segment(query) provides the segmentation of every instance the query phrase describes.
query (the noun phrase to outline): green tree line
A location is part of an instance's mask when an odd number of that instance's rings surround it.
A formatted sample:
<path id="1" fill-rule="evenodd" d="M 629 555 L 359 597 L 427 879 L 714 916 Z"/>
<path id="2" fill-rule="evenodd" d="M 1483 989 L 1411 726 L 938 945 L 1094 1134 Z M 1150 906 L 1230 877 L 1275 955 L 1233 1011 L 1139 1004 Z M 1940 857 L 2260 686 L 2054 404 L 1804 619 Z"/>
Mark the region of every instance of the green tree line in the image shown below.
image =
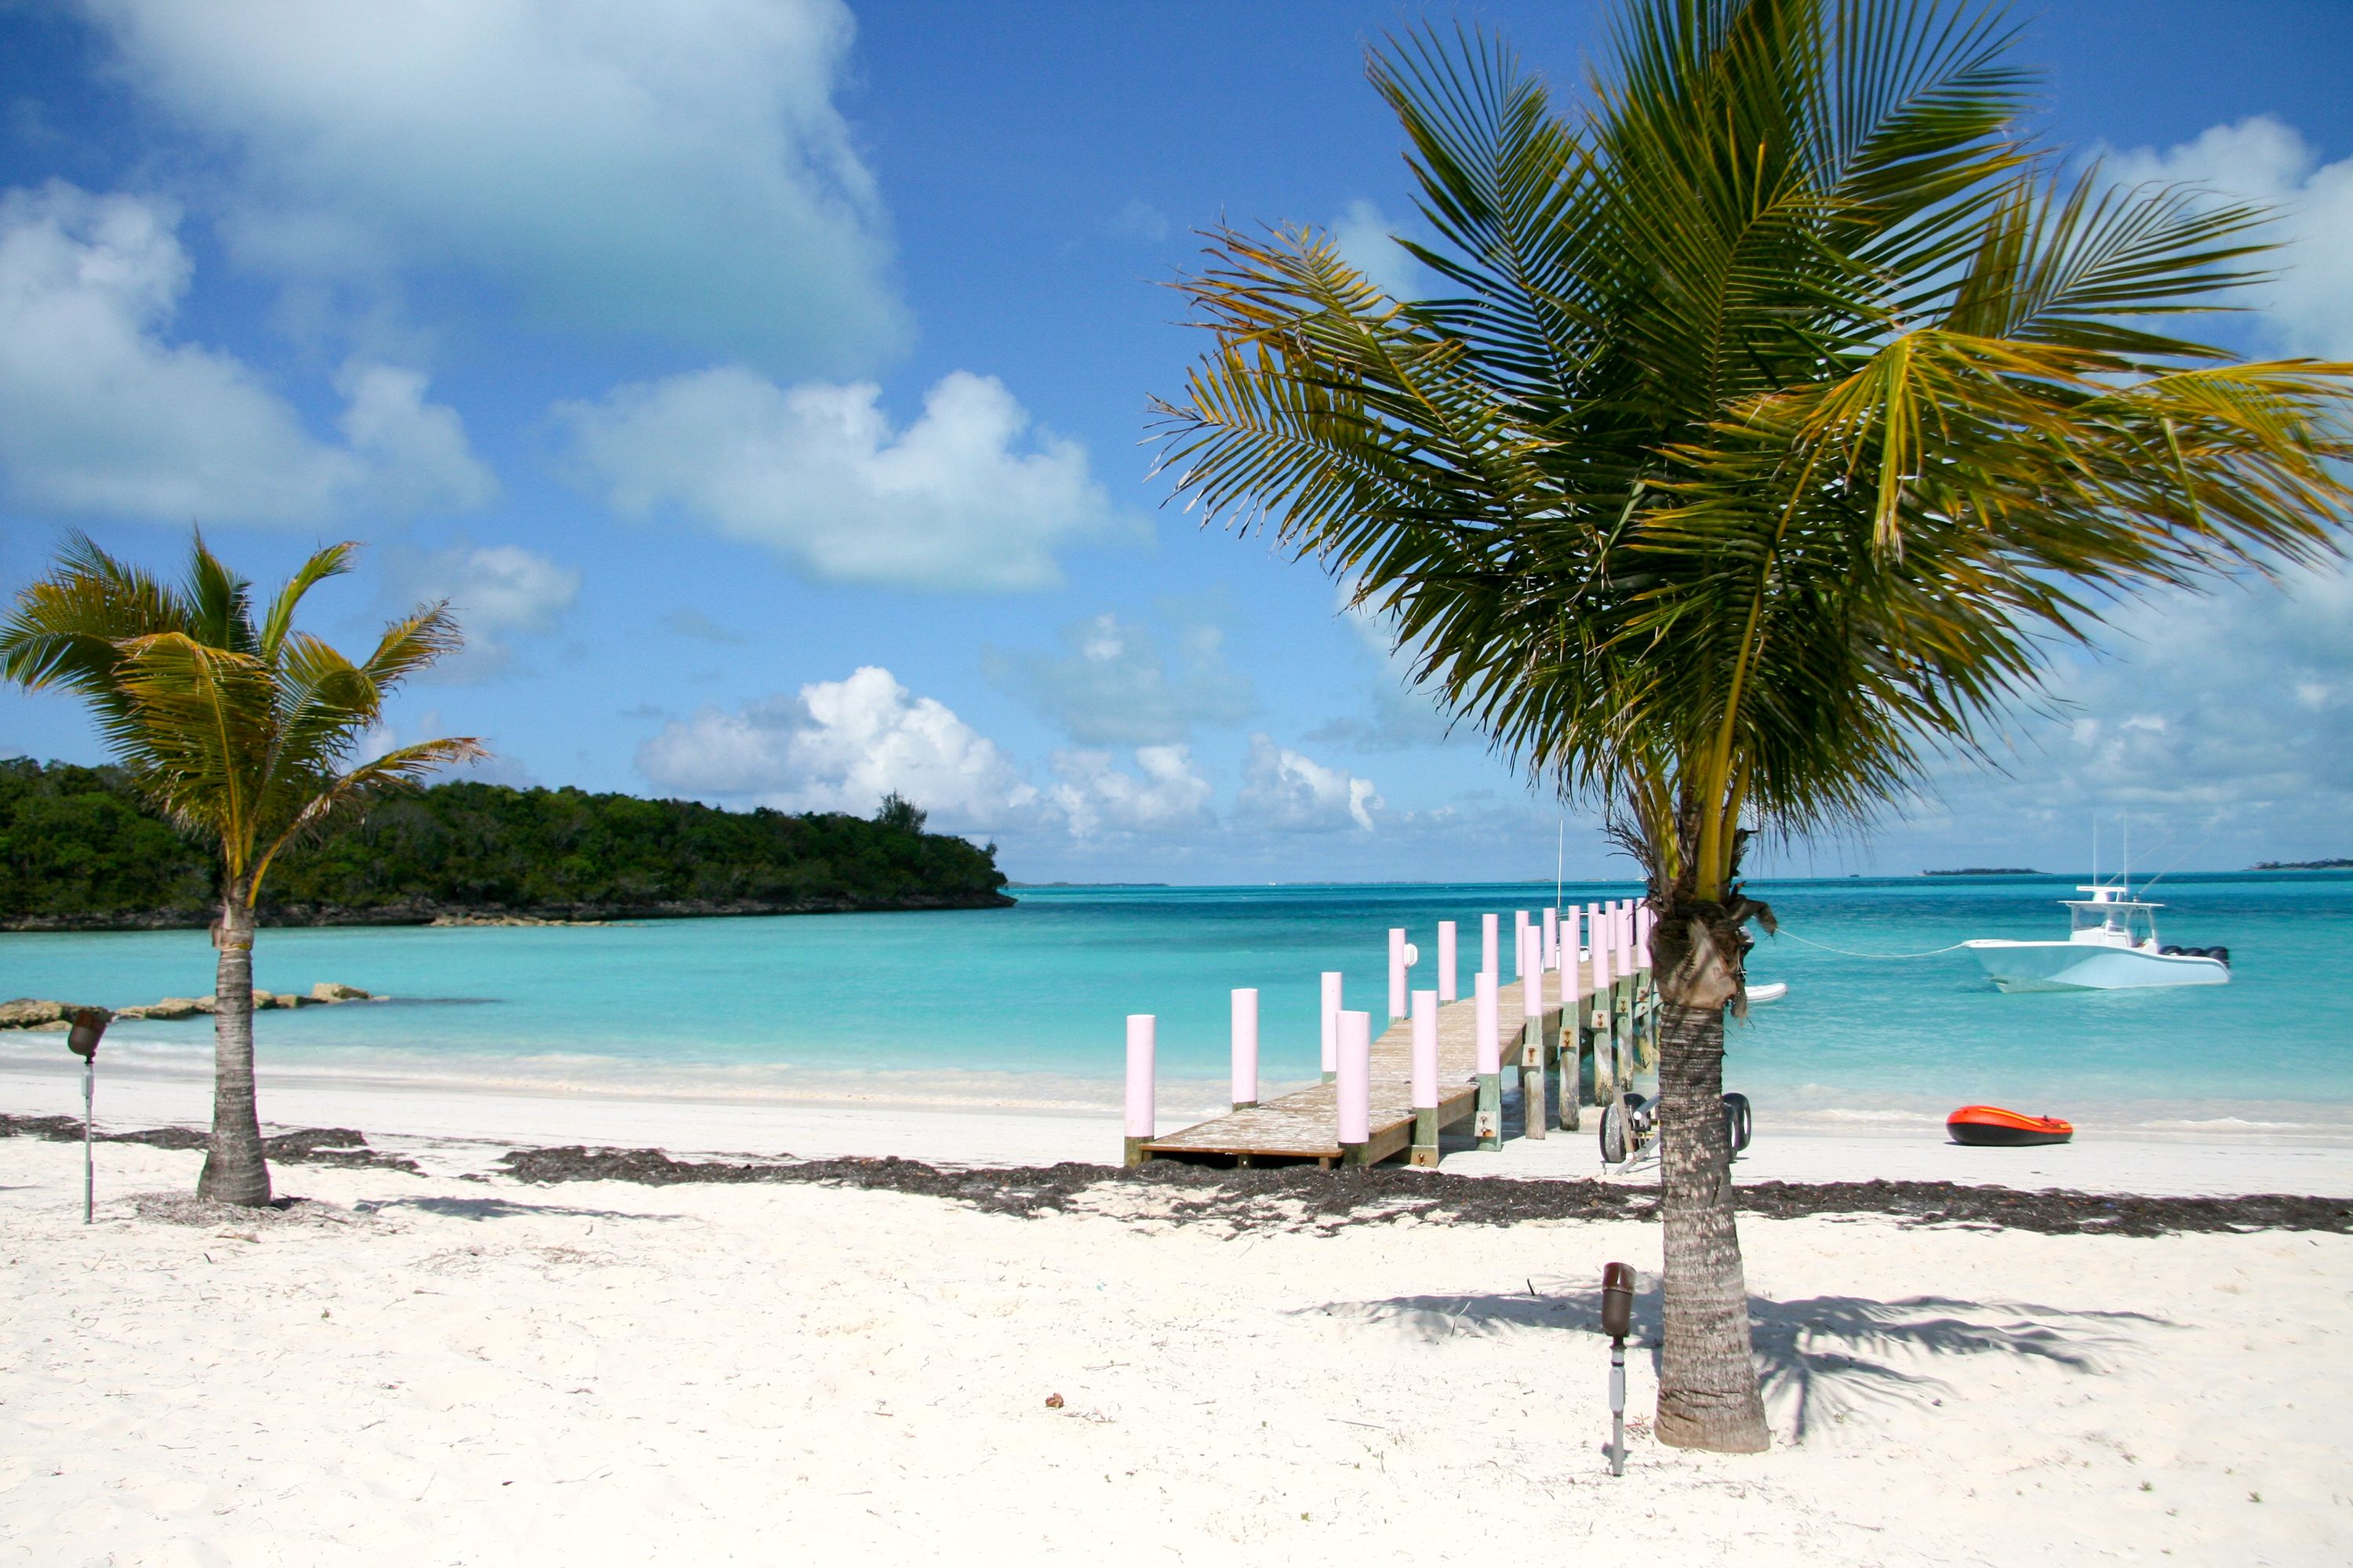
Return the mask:
<path id="1" fill-rule="evenodd" d="M 407 923 L 452 913 L 584 918 L 998 906 L 1008 902 L 993 848 L 924 830 L 923 812 L 895 798 L 871 821 L 843 814 L 725 810 L 694 802 L 454 781 L 383 801 L 354 829 L 290 852 L 275 867 L 258 910 L 263 924 Z M 141 801 L 121 768 L 18 759 L 0 760 L 0 927 L 203 926 L 214 918 L 219 861 L 207 846 L 176 831 Z"/>

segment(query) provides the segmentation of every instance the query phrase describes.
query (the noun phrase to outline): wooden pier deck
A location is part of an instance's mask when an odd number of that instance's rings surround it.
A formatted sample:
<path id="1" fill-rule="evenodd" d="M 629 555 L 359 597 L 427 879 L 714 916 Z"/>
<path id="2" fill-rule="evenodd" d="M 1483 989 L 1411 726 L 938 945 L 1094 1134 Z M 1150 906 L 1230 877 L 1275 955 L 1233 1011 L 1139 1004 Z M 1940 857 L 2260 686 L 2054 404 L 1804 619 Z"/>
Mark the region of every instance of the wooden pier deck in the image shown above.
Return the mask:
<path id="1" fill-rule="evenodd" d="M 1233 1162 L 1238 1165 L 1308 1160 L 1329 1166 L 1348 1159 L 1372 1164 L 1406 1151 L 1413 1141 L 1415 1114 L 1411 1105 L 1411 1021 L 1397 1020 L 1371 1045 L 1369 1139 L 1360 1152 L 1345 1150 L 1337 1140 L 1336 1085 L 1325 1083 L 1144 1141 L 1143 1157 Z M 1439 1127 L 1442 1129 L 1474 1118 L 1477 1109 L 1475 999 L 1464 998 L 1439 1009 Z M 1498 987 L 1503 1075 L 1507 1082 L 1522 1065 L 1525 1015 L 1519 982 Z M 1550 1064 L 1557 1044 L 1563 1012 L 1548 1001 L 1542 1021 L 1543 1039 L 1538 1071 Z"/>

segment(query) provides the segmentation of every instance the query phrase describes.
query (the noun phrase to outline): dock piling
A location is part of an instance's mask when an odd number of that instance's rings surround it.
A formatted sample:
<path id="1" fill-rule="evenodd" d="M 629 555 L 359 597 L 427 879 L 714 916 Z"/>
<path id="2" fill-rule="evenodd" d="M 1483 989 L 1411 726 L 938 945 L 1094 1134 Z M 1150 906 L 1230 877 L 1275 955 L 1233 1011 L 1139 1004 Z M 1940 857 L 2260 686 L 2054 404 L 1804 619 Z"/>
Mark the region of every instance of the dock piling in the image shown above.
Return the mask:
<path id="1" fill-rule="evenodd" d="M 1237 1110 L 1256 1107 L 1259 1101 L 1258 1086 L 1260 1049 L 1260 992 L 1253 989 L 1234 989 L 1231 994 L 1231 1105 Z"/>
<path id="2" fill-rule="evenodd" d="M 1559 910 L 1548 906 L 1543 912 L 1543 969 L 1556 969 L 1562 968 L 1561 958 Z"/>
<path id="3" fill-rule="evenodd" d="M 1407 934 L 1404 928 L 1390 928 L 1388 935 L 1388 1017 L 1393 1021 L 1406 1016 L 1408 1012 L 1408 973 L 1411 961 L 1408 956 Z"/>
<path id="4" fill-rule="evenodd" d="M 1323 971 L 1321 975 L 1321 1066 L 1322 1081 L 1327 1084 L 1335 1082 L 1337 1045 L 1337 1017 L 1343 1007 L 1343 971 Z"/>
<path id="5" fill-rule="evenodd" d="M 1482 949 L 1481 972 L 1492 977 L 1499 976 L 1499 918 L 1497 915 L 1490 913 L 1482 916 Z"/>
<path id="6" fill-rule="evenodd" d="M 1451 1002 L 1459 1000 L 1457 975 L 1458 966 L 1458 928 L 1455 921 L 1442 921 L 1438 924 L 1437 954 L 1438 970 L 1436 991 L 1440 1002 Z"/>
<path id="7" fill-rule="evenodd" d="M 1420 990 L 1411 994 L 1411 1064 L 1410 1105 L 1414 1117 L 1414 1130 L 1409 1162 L 1416 1167 L 1435 1168 L 1440 1161 L 1438 1113 L 1439 1098 L 1439 995 L 1434 990 Z"/>
<path id="8" fill-rule="evenodd" d="M 1523 1136 L 1538 1140 L 1546 1138 L 1547 1117 L 1543 1030 L 1544 972 L 1541 967 L 1540 932 L 1525 926 L 1520 929 L 1523 1017 L 1520 1067 L 1523 1099 Z"/>
<path id="9" fill-rule="evenodd" d="M 1124 1165 L 1131 1167 L 1141 1165 L 1148 1158 L 1145 1147 L 1156 1133 L 1155 1095 L 1155 1015 L 1132 1014 L 1126 1020 L 1127 1070 L 1125 1101 L 1125 1131 Z"/>
<path id="10" fill-rule="evenodd" d="M 1475 976 L 1474 1068 L 1477 1090 L 1474 1132 L 1482 1150 L 1496 1150 L 1502 1147 L 1502 1104 L 1497 977 L 1490 968 Z M 1488 916 L 1492 933 L 1493 917 Z"/>
<path id="11" fill-rule="evenodd" d="M 1343 1164 L 1364 1164 L 1370 1136 L 1370 1013 L 1362 1012 L 1344 1012 L 1339 1014 L 1339 1045 L 1335 1104 L 1338 1144 Z"/>

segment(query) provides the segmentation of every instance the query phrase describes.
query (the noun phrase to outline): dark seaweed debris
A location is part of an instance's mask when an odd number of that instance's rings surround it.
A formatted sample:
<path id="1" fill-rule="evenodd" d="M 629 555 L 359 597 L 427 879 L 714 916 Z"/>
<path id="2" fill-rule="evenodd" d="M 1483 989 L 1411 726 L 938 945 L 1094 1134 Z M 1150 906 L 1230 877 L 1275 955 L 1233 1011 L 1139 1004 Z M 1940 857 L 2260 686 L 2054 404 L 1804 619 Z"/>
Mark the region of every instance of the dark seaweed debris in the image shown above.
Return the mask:
<path id="1" fill-rule="evenodd" d="M 263 1139 L 264 1157 L 273 1163 L 396 1170 L 419 1175 L 422 1169 L 411 1159 L 374 1150 L 361 1132 L 348 1128 L 299 1128 Z M 83 1122 L 71 1117 L 12 1116 L 0 1112 L 0 1137 L 26 1136 L 50 1141 L 81 1141 Z M 206 1149 L 209 1140 L 205 1133 L 190 1128 L 170 1127 L 132 1131 L 96 1133 L 93 1142 L 132 1144 L 180 1150 Z"/>
<path id="2" fill-rule="evenodd" d="M 1138 1190 L 1174 1200 L 1158 1217 L 1178 1222 L 1216 1221 L 1240 1228 L 1329 1228 L 1412 1214 L 1460 1224 L 1503 1225 L 1535 1220 L 1651 1218 L 1657 1212 L 1654 1190 L 1591 1181 L 1538 1181 L 1461 1177 L 1400 1168 L 1219 1170 L 1158 1161 L 1134 1170 L 1075 1163 L 1041 1167 L 948 1170 L 895 1158 L 762 1163 L 678 1160 L 656 1150 L 595 1150 L 575 1147 L 512 1150 L 502 1160 L 510 1174 L 537 1183 L 611 1179 L 654 1186 L 687 1183 L 824 1183 L 949 1199 L 991 1213 L 1024 1216 L 1071 1211 L 1085 1201 Z M 1844 1214 L 1886 1215 L 1906 1224 L 1950 1224 L 2049 1234 L 2143 1236 L 2273 1229 L 2353 1234 L 2353 1200 L 2274 1194 L 2225 1198 L 2112 1196 L 2062 1191 L 2031 1192 L 1937 1181 L 1873 1181 L 1852 1183 L 1758 1182 L 1735 1189 L 1740 1211 L 1769 1219 Z"/>

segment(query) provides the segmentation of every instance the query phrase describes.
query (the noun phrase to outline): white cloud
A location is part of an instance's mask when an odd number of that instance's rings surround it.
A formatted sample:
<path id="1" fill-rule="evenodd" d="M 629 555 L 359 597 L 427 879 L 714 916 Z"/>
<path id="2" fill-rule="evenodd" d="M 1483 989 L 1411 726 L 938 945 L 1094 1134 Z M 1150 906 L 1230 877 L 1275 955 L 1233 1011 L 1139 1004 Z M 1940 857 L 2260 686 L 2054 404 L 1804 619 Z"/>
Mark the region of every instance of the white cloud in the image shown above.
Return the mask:
<path id="1" fill-rule="evenodd" d="M 1162 745 L 1182 739 L 1195 724 L 1232 724 L 1247 716 L 1255 707 L 1249 680 L 1228 667 L 1223 657 L 1224 628 L 1207 620 L 1181 622 L 1174 628 L 1175 658 L 1165 656 L 1155 632 L 1108 611 L 1068 625 L 1061 632 L 1067 653 L 990 651 L 983 662 L 991 678 L 1025 697 L 1079 742 L 1098 745 Z"/>
<path id="2" fill-rule="evenodd" d="M 98 196 L 58 182 L 0 196 L 0 461 L 20 502 L 61 512 L 162 520 L 319 524 L 356 507 L 401 511 L 479 505 L 495 493 L 495 480 L 471 454 L 455 412 L 425 400 L 426 378 L 417 371 L 365 363 L 347 366 L 337 386 L 347 400 L 341 447 L 314 440 L 294 409 L 238 358 L 213 348 L 169 342 L 168 334 L 194 268 L 176 234 L 179 214 L 170 204 L 126 196 Z"/>
<path id="3" fill-rule="evenodd" d="M 1166 215 L 1147 202 L 1137 198 L 1129 200 L 1107 227 L 1107 230 L 1113 237 L 1152 244 L 1164 240 L 1171 233 L 1172 226 Z"/>
<path id="4" fill-rule="evenodd" d="M 2263 325 L 2286 351 L 2341 358 L 2353 357 L 2353 157 L 2323 166 L 2316 150 L 2294 129 L 2266 115 L 2210 128 L 2194 140 L 2163 151 L 2142 147 L 2113 156 L 2107 168 L 2122 183 L 2163 182 L 2196 185 L 2228 199 L 2256 202 L 2280 209 L 2282 217 L 2272 236 L 2284 247 L 2259 264 L 2277 269 L 2279 276 L 2253 292 L 2267 313 Z"/>
<path id="5" fill-rule="evenodd" d="M 652 334 L 702 346 L 847 369 L 867 365 L 905 339 L 906 315 L 885 279 L 888 248 L 880 201 L 832 96 L 845 69 L 855 22 L 837 0 L 83 0 L 83 9 L 111 35 L 133 86 L 227 157 L 232 174 L 224 231 L 240 259 L 293 280 L 378 281 L 408 269 L 459 268 L 502 281 L 532 316 L 567 328 Z"/>
<path id="6" fill-rule="evenodd" d="M 1119 771 L 1107 751 L 1077 750 L 1056 753 L 1052 765 L 1063 781 L 1052 787 L 1048 797 L 1061 812 L 1073 837 L 1086 839 L 1107 833 L 1171 834 L 1207 826 L 1211 785 L 1197 771 L 1187 747 L 1180 745 L 1145 746 L 1134 752 L 1137 773 Z"/>
<path id="7" fill-rule="evenodd" d="M 512 662 L 515 634 L 544 634 L 555 630 L 562 616 L 575 602 L 583 581 L 581 572 L 517 546 L 470 546 L 462 545 L 428 555 L 394 556 L 388 577 L 395 591 L 411 600 L 448 600 L 467 637 L 462 652 L 435 667 L 444 679 L 482 679 L 503 671 Z"/>
<path id="8" fill-rule="evenodd" d="M 731 537 L 770 547 L 818 580 L 950 589 L 995 590 L 1042 588 L 1060 581 L 1057 547 L 1100 535 L 1113 524 L 1109 503 L 1077 443 L 1046 435 L 1020 450 L 1029 418 L 996 379 L 954 372 L 932 387 L 917 421 L 893 431 L 872 384 L 783 387 L 743 367 L 720 367 L 618 388 L 600 404 L 566 403 L 557 412 L 575 429 L 579 463 L 624 514 L 641 517 L 671 508 Z"/>
<path id="9" fill-rule="evenodd" d="M 1417 298 L 1428 291 L 1429 275 L 1419 260 L 1396 242 L 1398 228 L 1371 200 L 1353 200 L 1330 228 L 1334 244 L 1342 258 L 1390 297 L 1401 300 Z"/>
<path id="10" fill-rule="evenodd" d="M 1350 825 L 1368 832 L 1376 827 L 1372 811 L 1384 804 L 1372 781 L 1324 766 L 1260 734 L 1251 736 L 1242 788 L 1237 802 L 1240 816 L 1258 826 L 1289 832 L 1330 832 Z"/>
<path id="11" fill-rule="evenodd" d="M 656 785 L 697 796 L 750 796 L 780 809 L 869 814 L 893 790 L 930 812 L 938 827 L 989 832 L 1031 814 L 1039 798 L 997 746 L 934 698 L 913 698 L 887 670 L 867 665 L 842 681 L 807 683 L 796 696 L 767 697 L 733 712 L 712 707 L 670 725 L 638 749 L 638 767 Z"/>

